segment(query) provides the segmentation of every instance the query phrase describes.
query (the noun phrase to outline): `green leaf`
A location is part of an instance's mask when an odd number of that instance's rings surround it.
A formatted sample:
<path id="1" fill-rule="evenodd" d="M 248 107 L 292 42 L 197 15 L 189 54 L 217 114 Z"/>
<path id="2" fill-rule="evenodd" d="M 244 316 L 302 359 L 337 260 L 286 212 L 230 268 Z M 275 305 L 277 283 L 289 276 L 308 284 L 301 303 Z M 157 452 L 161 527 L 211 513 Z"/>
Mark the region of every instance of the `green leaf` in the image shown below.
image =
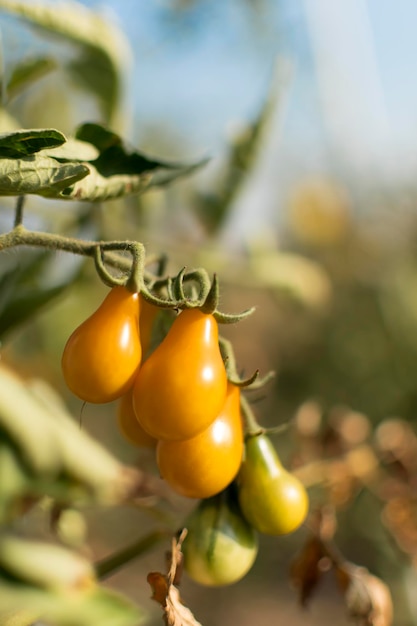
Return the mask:
<path id="1" fill-rule="evenodd" d="M 50 148 L 54 148 L 65 143 L 66 139 L 64 135 L 55 129 L 33 129 L 27 130 L 24 129 L 0 134 L 0 159 L 16 159 L 28 156 L 45 149 Z"/>
<path id="2" fill-rule="evenodd" d="M 102 201 L 142 192 L 149 187 L 163 186 L 201 167 L 208 161 L 204 160 L 188 165 L 167 162 L 151 158 L 125 144 L 117 134 L 98 124 L 89 123 L 83 125 L 77 130 L 75 139 L 66 140 L 62 134 L 52 129 L 30 130 L 22 130 L 0 136 L 0 195 L 14 195 L 35 194 L 51 198 L 88 201 Z"/>
<path id="3" fill-rule="evenodd" d="M 58 591 L 44 589 L 0 577 L 0 616 L 1 624 L 19 624 L 28 626 L 35 620 L 41 619 L 53 622 L 54 626 L 90 626 L 98 624 L 102 626 L 138 626 L 143 620 L 143 612 L 125 597 L 111 590 L 97 586 L 89 589 L 82 589 L 65 594 Z M 24 622 L 24 612 L 32 621 Z M 22 621 L 11 621 L 14 616 Z M 6 623 L 5 616 L 10 621 Z"/>
<path id="4" fill-rule="evenodd" d="M 37 540 L 24 539 L 9 532 L 0 532 L 0 577 L 13 577 L 29 585 L 50 589 L 66 591 L 79 589 L 88 585 L 95 579 L 94 569 L 92 565 L 87 559 L 76 552 L 62 546 Z"/>
<path id="5" fill-rule="evenodd" d="M 124 500 L 131 489 L 136 488 L 141 478 L 140 473 L 123 466 L 81 429 L 68 413 L 60 398 L 47 384 L 40 381 L 23 381 L 9 368 L 0 364 L 0 466 L 8 470 L 7 476 L 12 482 L 0 481 L 0 521 L 8 521 L 14 512 L 18 513 L 20 504 L 30 498 L 46 495 L 58 498 L 60 502 L 97 502 L 113 504 Z"/>
<path id="6" fill-rule="evenodd" d="M 37 57 L 30 59 L 26 59 L 14 67 L 12 74 L 6 88 L 8 100 L 12 99 L 18 95 L 36 81 L 53 71 L 57 66 L 56 61 L 50 57 Z"/>
<path id="7" fill-rule="evenodd" d="M 89 143 L 96 147 L 99 151 L 99 157 L 95 160 L 94 165 L 98 172 L 104 176 L 108 176 L 121 174 L 126 175 L 132 174 L 137 175 L 148 172 L 160 167 L 168 169 L 174 169 L 182 166 L 166 163 L 153 159 L 148 158 L 143 154 L 126 145 L 117 134 L 98 124 L 91 123 L 87 123 L 80 126 L 76 132 L 76 138 Z"/>
<path id="8" fill-rule="evenodd" d="M 77 79 L 95 95 L 99 102 L 106 119 L 113 125 L 117 122 L 118 110 L 122 88 L 122 77 L 130 57 L 130 51 L 126 38 L 113 22 L 107 20 L 99 14 L 91 10 L 84 5 L 74 0 L 70 2 L 61 1 L 57 8 L 56 3 L 28 2 L 20 0 L 0 0 L 0 9 L 13 13 L 48 32 L 60 35 L 60 37 L 78 45 L 81 53 L 78 59 L 70 63 L 69 69 Z"/>
<path id="9" fill-rule="evenodd" d="M 188 165 L 173 163 L 152 159 L 126 145 L 118 135 L 98 124 L 89 123 L 81 126 L 76 133 L 76 138 L 93 145 L 99 150 L 99 157 L 88 164 L 90 175 L 63 190 L 58 195 L 63 198 L 90 201 L 102 201 L 136 193 L 141 193 L 149 187 L 163 186 L 180 177 L 191 173 L 205 164 L 206 160 Z"/>
<path id="10" fill-rule="evenodd" d="M 68 138 L 64 144 L 55 148 L 49 148 L 44 150 L 39 154 L 42 156 L 46 156 L 51 157 L 61 162 L 67 162 L 74 161 L 76 162 L 93 161 L 97 159 L 99 155 L 99 151 L 90 143 L 72 138 Z"/>
<path id="11" fill-rule="evenodd" d="M 89 175 L 81 185 L 79 180 L 74 185 L 67 187 L 55 195 L 63 199 L 93 202 L 110 200 L 130 194 L 141 193 L 147 188 L 150 181 L 150 174 L 144 174 L 140 176 L 126 175 L 118 175 L 106 177 L 100 175 L 95 167 L 89 164 Z"/>
<path id="12" fill-rule="evenodd" d="M 57 197 L 61 190 L 90 174 L 87 166 L 81 163 L 61 163 L 55 159 L 36 155 L 17 159 L 0 159 L 0 196 L 14 195 L 35 194 L 52 197 Z"/>

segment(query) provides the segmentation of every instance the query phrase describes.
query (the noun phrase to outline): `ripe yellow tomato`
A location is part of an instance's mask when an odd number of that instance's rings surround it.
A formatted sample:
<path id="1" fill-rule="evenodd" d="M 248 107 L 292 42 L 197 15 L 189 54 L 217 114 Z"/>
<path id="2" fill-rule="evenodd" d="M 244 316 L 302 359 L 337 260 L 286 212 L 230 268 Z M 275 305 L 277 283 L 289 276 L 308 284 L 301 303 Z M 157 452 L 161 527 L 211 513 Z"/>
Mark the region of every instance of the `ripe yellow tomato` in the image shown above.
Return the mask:
<path id="1" fill-rule="evenodd" d="M 276 535 L 288 534 L 296 530 L 304 521 L 307 515 L 309 505 L 308 496 L 304 486 L 297 478 L 283 467 L 275 450 L 269 438 L 264 434 L 253 436 L 249 436 L 245 444 L 245 454 L 238 478 L 238 494 L 240 506 L 243 514 L 249 523 L 257 530 L 265 534 Z"/>
<path id="2" fill-rule="evenodd" d="M 162 477 L 179 494 L 192 498 L 207 498 L 216 494 L 225 489 L 235 477 L 241 464 L 243 452 L 243 430 L 240 409 L 240 388 L 229 383 L 225 404 L 219 415 L 209 427 L 192 438 L 179 441 L 159 441 L 157 447 L 157 462 Z"/>
<path id="3" fill-rule="evenodd" d="M 113 287 L 98 309 L 75 330 L 67 341 L 62 357 L 62 368 L 65 381 L 71 391 L 84 401 L 94 403 L 103 403 L 112 401 L 121 396 L 132 386 L 140 364 L 142 352 L 139 334 L 139 294 L 130 292 L 125 287 Z"/>
<path id="4" fill-rule="evenodd" d="M 209 426 L 219 413 L 225 401 L 227 384 L 227 378 L 225 368 L 218 345 L 218 327 L 215 318 L 196 309 L 187 309 L 179 314 L 162 342 L 143 364 L 136 379 L 133 391 L 133 402 L 136 415 L 143 428 L 156 439 L 169 440 L 187 439 L 194 436 Z"/>
<path id="5" fill-rule="evenodd" d="M 212 498 L 202 500 L 195 510 L 191 513 L 185 523 L 188 532 L 182 547 L 184 558 L 184 569 L 192 580 L 206 586 L 219 586 L 232 584 L 241 579 L 252 567 L 258 552 L 258 542 L 256 532 L 244 518 L 235 502 L 230 500 L 227 493 L 222 493 Z"/>
<path id="6" fill-rule="evenodd" d="M 155 448 L 157 444 L 157 440 L 152 437 L 147 433 L 143 429 L 136 418 L 133 407 L 132 396 L 132 389 L 131 389 L 121 397 L 118 404 L 117 417 L 118 425 L 120 431 L 127 441 L 136 446 L 151 448 Z"/>

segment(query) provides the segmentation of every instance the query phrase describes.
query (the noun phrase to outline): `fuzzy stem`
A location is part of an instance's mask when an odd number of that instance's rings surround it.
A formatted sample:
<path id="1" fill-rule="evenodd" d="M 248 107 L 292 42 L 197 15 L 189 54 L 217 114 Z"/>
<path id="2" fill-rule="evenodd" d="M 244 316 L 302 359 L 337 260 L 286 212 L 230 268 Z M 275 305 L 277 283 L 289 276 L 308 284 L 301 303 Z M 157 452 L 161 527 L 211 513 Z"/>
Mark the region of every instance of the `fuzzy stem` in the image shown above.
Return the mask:
<path id="1" fill-rule="evenodd" d="M 193 307 L 200 308 L 204 312 L 209 312 L 204 310 L 204 304 L 211 289 L 210 279 L 205 269 L 201 268 L 198 268 L 185 273 L 182 278 L 182 284 L 193 282 L 197 285 L 198 295 L 194 300 L 187 299 L 188 308 Z"/>
<path id="2" fill-rule="evenodd" d="M 97 249 L 99 248 L 106 252 L 106 256 L 105 261 L 108 266 L 123 272 L 130 272 L 132 265 L 132 261 L 120 254 L 117 254 L 116 250 L 130 250 L 131 244 L 136 245 L 135 242 L 107 242 L 85 241 L 56 234 L 36 231 L 28 231 L 22 224 L 18 224 L 9 232 L 4 234 L 0 234 L 0 252 L 17 246 L 40 247 L 49 250 L 62 251 L 92 258 L 97 260 Z M 150 279 L 145 273 L 145 280 Z M 114 282 L 111 277 L 110 282 Z"/>
<path id="3" fill-rule="evenodd" d="M 242 415 L 244 419 L 245 427 L 245 435 L 249 437 L 256 436 L 261 434 L 265 432 L 265 429 L 259 425 L 247 399 L 241 394 L 240 401 L 241 405 Z"/>
<path id="4" fill-rule="evenodd" d="M 132 256 L 132 263 L 129 277 L 126 283 L 126 288 L 135 293 L 139 293 L 144 285 L 145 261 L 145 250 L 143 245 L 139 242 L 135 242 L 130 245 L 130 252 Z"/>
<path id="5" fill-rule="evenodd" d="M 239 379 L 234 351 L 232 345 L 230 341 L 221 336 L 219 338 L 219 345 L 220 349 L 227 373 L 228 379 Z"/>
<path id="6" fill-rule="evenodd" d="M 100 244 L 95 247 L 94 256 L 94 260 L 97 273 L 104 284 L 110 287 L 118 286 L 122 286 L 126 283 L 126 279 L 116 277 L 111 274 L 106 268 L 104 263 L 104 259 L 103 250 Z"/>

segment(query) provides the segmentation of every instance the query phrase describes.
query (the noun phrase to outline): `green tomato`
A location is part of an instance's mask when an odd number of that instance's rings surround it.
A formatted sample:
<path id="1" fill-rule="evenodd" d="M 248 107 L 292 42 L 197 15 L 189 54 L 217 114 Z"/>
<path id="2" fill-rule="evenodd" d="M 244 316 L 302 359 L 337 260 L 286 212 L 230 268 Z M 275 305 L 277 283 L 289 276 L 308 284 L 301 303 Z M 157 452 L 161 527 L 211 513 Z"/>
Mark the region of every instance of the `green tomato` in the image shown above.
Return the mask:
<path id="1" fill-rule="evenodd" d="M 191 579 L 203 585 L 210 586 L 218 586 L 227 585 L 237 582 L 249 571 L 255 560 L 258 549 L 258 544 L 256 532 L 243 517 L 238 507 L 237 502 L 230 498 L 230 490 L 213 497 L 202 501 L 189 516 L 185 523 L 188 533 L 183 544 L 184 568 Z"/>
<path id="2" fill-rule="evenodd" d="M 271 442 L 265 434 L 249 436 L 245 444 L 245 456 L 238 477 L 238 496 L 241 509 L 243 514 L 249 523 L 259 532 L 270 535 L 283 535 L 295 531 L 303 522 L 307 516 L 309 504 L 307 492 L 300 481 L 283 467 Z"/>

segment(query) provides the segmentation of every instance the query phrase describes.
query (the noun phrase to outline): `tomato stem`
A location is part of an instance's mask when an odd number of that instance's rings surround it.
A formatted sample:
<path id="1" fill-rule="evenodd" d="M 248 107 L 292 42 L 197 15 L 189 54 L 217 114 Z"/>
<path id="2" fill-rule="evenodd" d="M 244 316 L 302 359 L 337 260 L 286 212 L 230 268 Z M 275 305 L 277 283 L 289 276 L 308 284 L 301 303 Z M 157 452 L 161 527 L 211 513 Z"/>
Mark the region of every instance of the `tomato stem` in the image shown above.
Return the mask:
<path id="1" fill-rule="evenodd" d="M 166 539 L 171 534 L 166 531 L 154 531 L 125 548 L 96 563 L 95 568 L 96 574 L 98 579 L 102 580 L 112 575 L 118 570 L 134 559 L 139 557 L 154 547 L 161 541 Z"/>
<path id="2" fill-rule="evenodd" d="M 129 276 L 126 283 L 126 288 L 135 293 L 139 293 L 144 285 L 145 257 L 145 250 L 143 245 L 138 242 L 132 242 L 129 247 L 129 251 L 132 256 L 132 263 Z"/>
<path id="3" fill-rule="evenodd" d="M 264 428 L 260 426 L 250 405 L 246 398 L 241 394 L 240 400 L 241 406 L 242 415 L 244 420 L 245 426 L 245 433 L 247 437 L 257 436 L 265 432 Z"/>
<path id="4" fill-rule="evenodd" d="M 99 242 L 95 248 L 93 257 L 97 273 L 104 284 L 110 287 L 120 286 L 124 286 L 126 282 L 126 278 L 119 278 L 113 275 L 109 272 L 105 266 L 104 259 L 104 251 L 102 246 Z"/>
<path id="5" fill-rule="evenodd" d="M 146 266 L 156 261 L 154 256 L 148 262 L 145 257 L 145 249 L 142 243 L 128 240 L 124 241 L 86 241 L 51 233 L 28 230 L 22 225 L 24 196 L 20 196 L 17 203 L 13 230 L 0 235 L 0 251 L 19 246 L 39 247 L 48 250 L 61 251 L 93 258 L 98 275 L 105 284 L 111 287 L 122 285 L 133 291 L 142 293 L 145 300 L 161 308 L 177 309 L 198 308 L 207 313 L 212 312 L 216 319 L 222 323 L 233 323 L 249 315 L 254 309 L 235 315 L 229 315 L 217 311 L 219 292 L 218 281 L 215 275 L 212 283 L 205 269 L 201 268 L 187 272 L 181 271 L 177 278 L 179 284 L 175 287 L 171 277 L 161 278 L 166 265 L 166 257 L 159 257 L 156 275 L 146 270 Z M 166 298 L 157 296 L 162 290 L 166 290 Z M 121 276 L 116 275 L 107 268 L 119 271 Z M 132 260 L 126 257 L 123 252 L 132 254 Z M 197 290 L 194 286 L 188 283 L 196 283 Z"/>
<path id="6" fill-rule="evenodd" d="M 229 380 L 239 378 L 237 371 L 236 359 L 232 345 L 230 341 L 220 336 L 219 339 L 219 345 L 222 356 L 225 363 L 227 374 Z"/>

